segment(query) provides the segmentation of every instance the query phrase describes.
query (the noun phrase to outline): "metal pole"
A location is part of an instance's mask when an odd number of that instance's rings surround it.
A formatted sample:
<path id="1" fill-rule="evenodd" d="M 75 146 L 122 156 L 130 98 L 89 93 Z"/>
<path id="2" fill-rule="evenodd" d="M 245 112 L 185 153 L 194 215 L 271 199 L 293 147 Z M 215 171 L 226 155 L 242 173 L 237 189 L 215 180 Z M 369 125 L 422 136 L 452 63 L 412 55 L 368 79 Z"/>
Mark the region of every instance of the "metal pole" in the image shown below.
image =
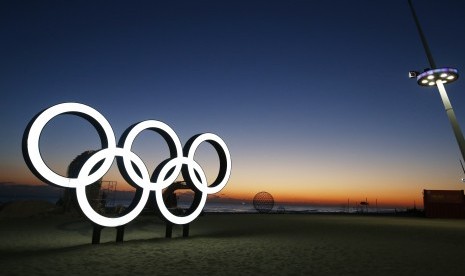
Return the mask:
<path id="1" fill-rule="evenodd" d="M 409 5 L 415 22 L 416 26 L 422 42 L 428 60 L 432 70 L 437 68 L 432 55 L 431 51 L 429 47 L 425 36 L 421 27 L 412 3 L 411 0 L 408 0 Z"/>
<path id="2" fill-rule="evenodd" d="M 459 125 L 452 107 L 445 89 L 444 85 L 441 80 L 437 80 L 436 83 L 447 114 L 453 130 L 463 158 L 465 161 L 465 140 Z"/>
<path id="3" fill-rule="evenodd" d="M 462 157 L 465 161 L 465 140 L 458 123 L 454 112 L 451 104 L 447 95 L 444 85 L 441 80 L 437 80 L 436 83 L 443 103 L 454 133 L 462 155 Z M 425 36 L 421 27 L 415 11 L 411 0 L 408 0 L 409 5 L 416 25 L 418 31 L 423 45 L 427 58 L 432 69 L 436 69 L 436 65 L 433 58 L 432 54 L 430 50 Z"/>

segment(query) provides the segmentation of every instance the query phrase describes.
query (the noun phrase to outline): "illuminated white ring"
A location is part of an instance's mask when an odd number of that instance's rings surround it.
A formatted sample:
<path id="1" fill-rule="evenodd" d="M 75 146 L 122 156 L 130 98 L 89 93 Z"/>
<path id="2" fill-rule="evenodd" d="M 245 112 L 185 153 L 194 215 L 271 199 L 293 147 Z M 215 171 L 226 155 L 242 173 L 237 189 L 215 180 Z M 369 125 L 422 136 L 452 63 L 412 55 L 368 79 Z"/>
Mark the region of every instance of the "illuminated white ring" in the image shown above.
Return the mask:
<path id="1" fill-rule="evenodd" d="M 126 214 L 120 217 L 112 218 L 103 216 L 95 211 L 90 205 L 87 198 L 86 193 L 85 185 L 78 185 L 76 188 L 77 199 L 80 207 L 84 214 L 93 222 L 106 227 L 117 227 L 128 223 L 137 217 L 141 212 L 145 206 L 148 200 L 150 190 L 146 189 L 142 189 L 142 194 L 136 206 Z M 115 156 L 125 156 L 131 160 L 139 169 L 141 171 L 143 183 L 136 183 L 142 187 L 150 183 L 150 176 L 142 160 L 135 154 L 120 148 L 113 149 L 103 149 L 97 152 L 88 159 L 80 171 L 77 180 L 79 182 L 83 179 L 86 184 L 88 181 L 88 175 L 93 167 L 102 159 L 109 159 L 113 160 Z"/>
<path id="2" fill-rule="evenodd" d="M 132 127 L 132 128 L 127 135 L 124 140 L 123 149 L 128 152 L 131 152 L 131 148 L 134 141 L 138 134 L 144 130 L 149 129 L 157 129 L 162 131 L 166 133 L 170 138 L 176 149 L 176 157 L 182 156 L 182 148 L 181 143 L 178 137 L 174 131 L 169 126 L 162 122 L 154 120 L 148 120 L 139 123 Z M 171 185 L 176 179 L 180 172 L 183 164 L 177 164 L 173 172 L 168 179 L 164 180 L 157 180 L 157 183 L 148 183 L 149 185 L 143 187 L 147 189 L 155 190 L 155 186 L 153 184 L 161 185 L 164 187 Z M 140 177 L 134 170 L 129 159 L 124 155 L 122 155 L 124 164 L 124 169 L 131 179 L 141 181 Z M 168 146 L 171 144 L 168 140 Z"/>
<path id="3" fill-rule="evenodd" d="M 210 133 L 205 133 L 197 136 L 194 140 L 190 145 L 188 149 L 187 158 L 193 160 L 194 160 L 195 152 L 200 144 L 205 141 L 212 141 L 220 147 L 224 154 L 226 160 L 221 160 L 221 154 L 220 157 L 220 162 L 226 162 L 225 166 L 226 166 L 223 179 L 218 183 L 214 185 L 206 186 L 203 191 L 209 194 L 217 193 L 224 188 L 228 181 L 231 173 L 231 157 L 227 146 L 222 139 L 218 136 L 214 134 Z M 194 169 L 193 167 L 188 165 L 188 169 L 189 175 L 192 180 L 196 179 Z M 217 151 L 220 149 L 218 147 L 214 146 Z"/>
<path id="4" fill-rule="evenodd" d="M 86 178 L 89 182 L 80 182 L 73 178 L 64 177 L 54 172 L 46 165 L 41 156 L 39 146 L 39 141 L 42 130 L 49 121 L 59 115 L 68 113 L 73 114 L 79 113 L 86 115 L 97 122 L 101 127 L 106 137 L 109 149 L 114 149 L 116 146 L 115 136 L 111 126 L 104 116 L 94 109 L 86 105 L 75 103 L 63 103 L 51 107 L 45 110 L 35 119 L 30 128 L 27 140 L 27 153 L 32 164 L 39 174 L 49 182 L 59 186 L 70 188 L 75 188 L 81 185 L 87 185 L 92 183 L 103 177 L 112 165 L 113 158 L 106 158 L 102 165 L 90 176 Z"/>
<path id="5" fill-rule="evenodd" d="M 205 205 L 207 197 L 207 193 L 204 191 L 207 187 L 207 180 L 205 174 L 199 164 L 192 159 L 184 157 L 179 157 L 169 161 L 163 168 L 160 172 L 157 181 L 164 178 L 170 169 L 178 165 L 179 163 L 186 164 L 196 170 L 202 180 L 199 183 L 197 177 L 194 177 L 192 182 L 202 193 L 202 195 L 199 204 L 195 210 L 190 214 L 186 216 L 177 216 L 172 214 L 167 208 L 163 201 L 163 197 L 162 190 L 158 186 L 155 192 L 156 194 L 156 202 L 159 209 L 162 214 L 166 219 L 175 224 L 187 224 L 191 222 L 200 215 Z"/>

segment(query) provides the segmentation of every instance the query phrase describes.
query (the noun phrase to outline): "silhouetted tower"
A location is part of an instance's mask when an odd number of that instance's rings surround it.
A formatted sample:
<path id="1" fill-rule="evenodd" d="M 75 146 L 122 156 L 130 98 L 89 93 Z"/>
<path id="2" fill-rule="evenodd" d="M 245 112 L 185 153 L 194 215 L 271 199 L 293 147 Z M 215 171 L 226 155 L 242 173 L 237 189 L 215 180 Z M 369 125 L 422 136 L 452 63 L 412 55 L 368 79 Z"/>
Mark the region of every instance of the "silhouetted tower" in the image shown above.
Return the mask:
<path id="1" fill-rule="evenodd" d="M 81 169 L 85 163 L 96 151 L 89 150 L 84 152 L 79 155 L 72 161 L 68 167 L 67 174 L 69 178 L 77 178 Z M 98 211 L 100 206 L 100 196 L 101 180 L 98 181 L 90 185 L 86 186 L 86 194 L 90 204 L 94 210 Z M 78 206 L 76 197 L 73 190 L 69 189 L 65 189 L 63 199 L 65 213 L 66 212 L 70 211 Z"/>

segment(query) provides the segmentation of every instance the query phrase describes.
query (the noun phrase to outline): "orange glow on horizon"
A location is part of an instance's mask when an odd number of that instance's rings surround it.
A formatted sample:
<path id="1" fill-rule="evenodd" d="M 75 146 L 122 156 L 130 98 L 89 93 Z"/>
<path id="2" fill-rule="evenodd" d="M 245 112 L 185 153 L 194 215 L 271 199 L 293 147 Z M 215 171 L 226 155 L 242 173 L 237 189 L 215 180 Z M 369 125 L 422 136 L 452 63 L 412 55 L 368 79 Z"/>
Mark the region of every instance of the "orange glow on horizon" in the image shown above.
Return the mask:
<path id="1" fill-rule="evenodd" d="M 415 203 L 418 208 L 422 208 L 423 204 L 423 199 L 422 190 L 415 190 L 410 193 L 394 191 L 388 192 L 384 191 L 381 196 L 373 192 L 361 195 L 357 195 L 354 193 L 332 193 L 323 189 L 319 191 L 294 193 L 293 191 L 269 191 L 273 196 L 276 202 L 281 204 L 310 205 L 333 206 L 346 206 L 349 199 L 349 205 L 354 206 L 358 204 L 362 201 L 368 200 L 370 206 L 374 207 L 377 200 L 378 207 L 393 207 L 412 208 Z M 250 190 L 237 189 L 233 186 L 228 186 L 215 195 L 226 200 L 234 200 L 247 202 L 251 202 L 256 193 L 262 191 L 249 189 Z M 25 182 L 9 182 L 15 184 L 32 185 L 36 186 L 48 185 L 33 177 L 31 178 L 25 178 Z M 117 191 L 134 191 L 133 187 L 123 181 L 118 181 Z M 1 181 L 7 183 L 10 181 Z"/>
<path id="2" fill-rule="evenodd" d="M 463 183 L 458 183 L 453 176 L 445 175 L 438 170 L 433 168 L 431 174 L 427 175 L 421 172 L 425 169 L 411 166 L 406 169 L 395 169 L 396 173 L 380 179 L 377 175 L 384 175 L 378 170 L 353 167 L 348 167 L 337 175 L 324 164 L 312 164 L 311 169 L 305 172 L 306 178 L 302 177 L 302 171 L 298 168 L 291 167 L 286 169 L 270 163 L 265 166 L 255 165 L 255 160 L 250 160 L 243 163 L 236 162 L 229 182 L 225 188 L 215 195 L 228 200 L 234 200 L 246 202 L 251 202 L 257 192 L 266 191 L 272 194 L 276 202 L 291 204 L 346 206 L 349 199 L 349 205 L 353 206 L 367 199 L 371 206 L 375 206 L 376 200 L 379 207 L 387 207 L 412 208 L 415 203 L 418 208 L 422 208 L 423 202 L 423 189 L 438 189 L 461 190 Z M 33 175 L 25 165 L 17 166 L 5 164 L 2 168 L 0 182 L 35 185 L 46 185 Z M 102 180 L 118 181 L 117 190 L 122 191 L 132 191 L 135 189 L 127 184 L 119 172 L 117 168 L 112 168 Z"/>

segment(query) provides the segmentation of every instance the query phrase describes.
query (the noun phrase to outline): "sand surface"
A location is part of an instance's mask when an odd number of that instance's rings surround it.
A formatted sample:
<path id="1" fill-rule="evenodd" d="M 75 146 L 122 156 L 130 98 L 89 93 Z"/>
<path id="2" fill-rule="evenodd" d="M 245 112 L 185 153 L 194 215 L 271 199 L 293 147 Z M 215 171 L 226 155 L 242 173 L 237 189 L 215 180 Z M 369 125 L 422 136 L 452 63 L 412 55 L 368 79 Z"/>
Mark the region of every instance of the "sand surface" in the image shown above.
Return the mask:
<path id="1" fill-rule="evenodd" d="M 221 275 L 269 274 L 274 275 L 465 275 L 465 220 L 436 220 L 420 218 L 374 217 L 340 215 L 240 214 L 218 215 L 207 215 L 200 217 L 191 225 L 189 238 L 181 238 L 181 227 L 175 227 L 172 239 L 164 239 L 164 224 L 155 216 L 140 216 L 126 227 L 124 243 L 114 243 L 116 230 L 108 228 L 102 231 L 102 245 L 91 245 L 92 227 L 84 218 L 55 214 L 23 218 L 0 217 L 0 266 L 2 275 L 188 275 L 196 274 Z"/>

